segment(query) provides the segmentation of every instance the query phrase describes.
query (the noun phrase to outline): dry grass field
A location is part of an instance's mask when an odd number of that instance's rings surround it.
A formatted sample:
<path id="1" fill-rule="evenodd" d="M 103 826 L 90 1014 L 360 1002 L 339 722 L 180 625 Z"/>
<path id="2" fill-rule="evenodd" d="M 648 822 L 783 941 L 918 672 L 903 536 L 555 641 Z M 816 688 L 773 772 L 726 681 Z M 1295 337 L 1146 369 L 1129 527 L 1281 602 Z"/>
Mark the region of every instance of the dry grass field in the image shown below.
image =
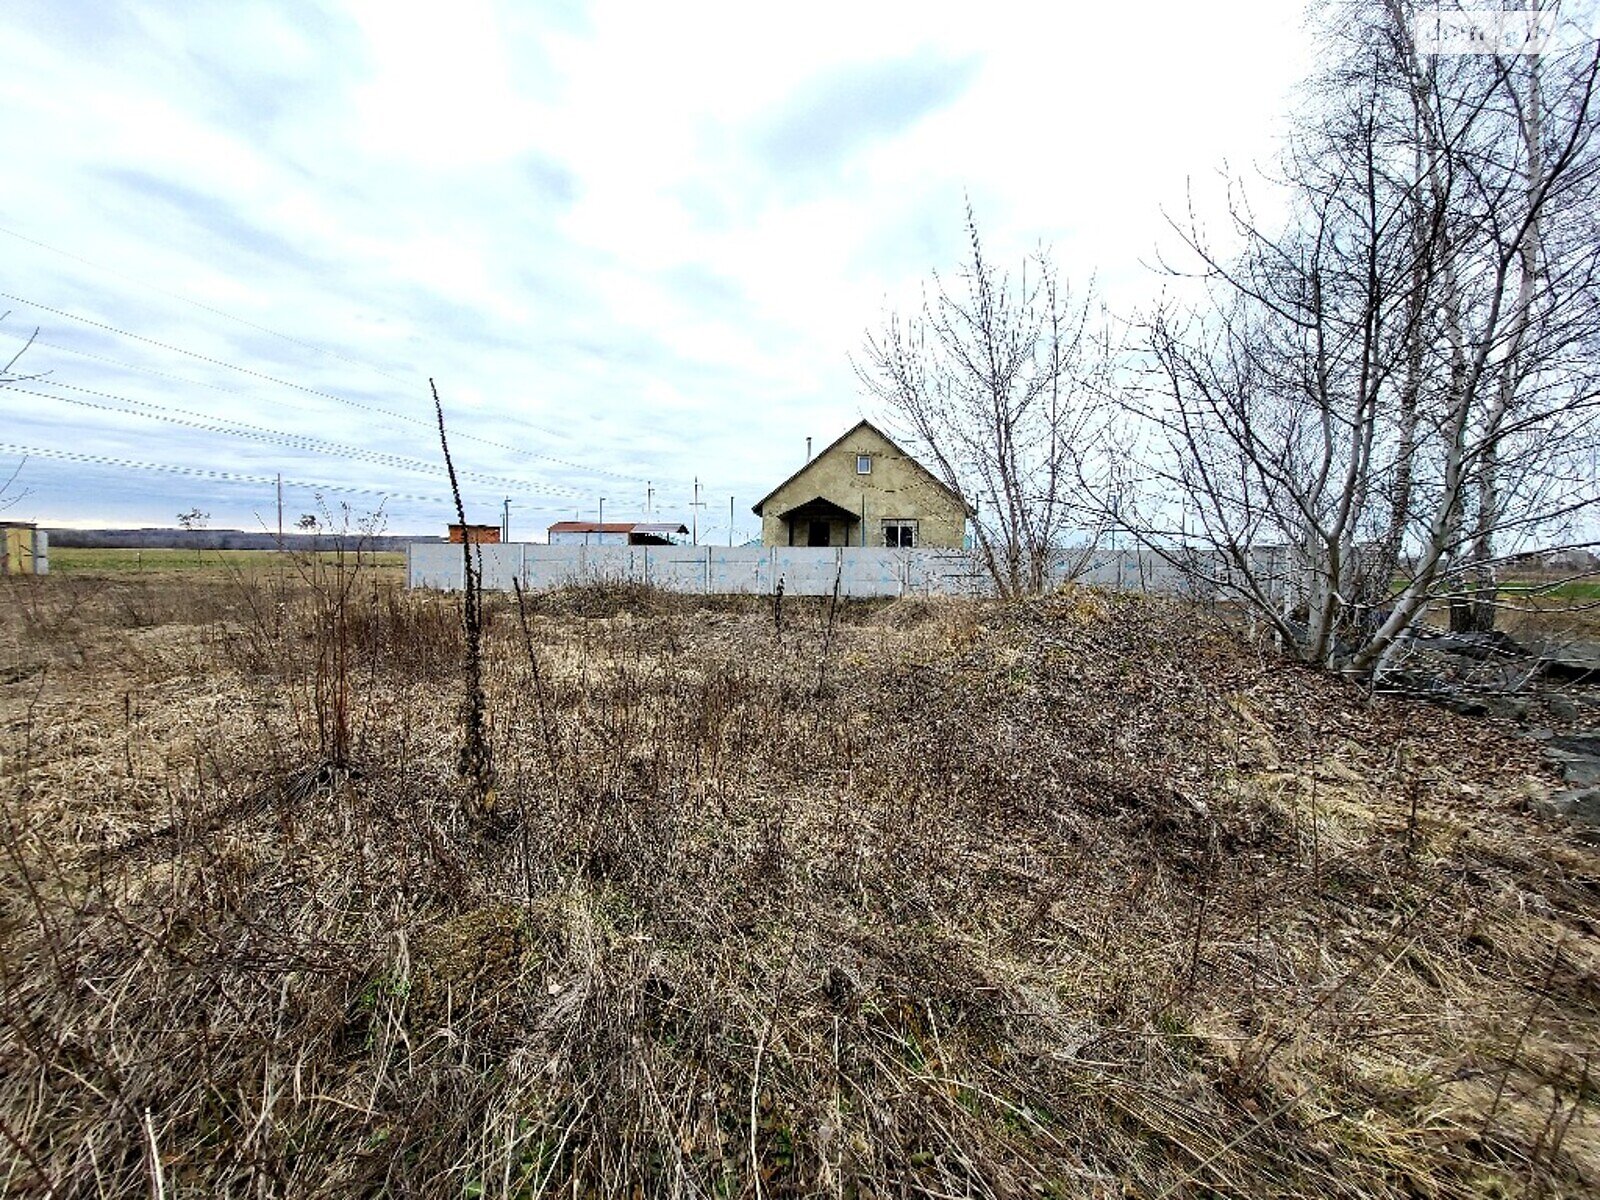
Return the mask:
<path id="1" fill-rule="evenodd" d="M 323 551 L 313 556 L 302 553 L 284 554 L 274 550 L 229 550 L 157 548 L 139 549 L 117 549 L 52 547 L 49 553 L 50 571 L 55 574 L 85 576 L 160 575 L 174 573 L 215 582 L 242 576 L 248 578 L 294 571 L 314 557 L 332 565 L 340 558 L 337 551 Z M 363 552 L 361 559 L 368 566 L 384 572 L 397 582 L 402 580 L 405 555 L 398 551 Z"/>
<path id="2" fill-rule="evenodd" d="M 1491 725 L 1360 692 L 1281 662 L 1203 614 L 1162 602 L 1076 591 L 1024 605 L 785 603 L 780 630 L 768 603 L 703 603 L 626 588 L 487 599 L 486 689 L 495 781 L 488 813 L 473 812 L 459 771 L 462 633 L 457 598 L 400 591 L 390 577 L 308 560 L 303 572 L 71 576 L 4 581 L 0 859 L 0 1193 L 19 1196 L 1025 1197 L 1594 1195 L 1600 1188 L 1600 853 L 1527 811 L 1549 781 L 1532 746 Z"/>

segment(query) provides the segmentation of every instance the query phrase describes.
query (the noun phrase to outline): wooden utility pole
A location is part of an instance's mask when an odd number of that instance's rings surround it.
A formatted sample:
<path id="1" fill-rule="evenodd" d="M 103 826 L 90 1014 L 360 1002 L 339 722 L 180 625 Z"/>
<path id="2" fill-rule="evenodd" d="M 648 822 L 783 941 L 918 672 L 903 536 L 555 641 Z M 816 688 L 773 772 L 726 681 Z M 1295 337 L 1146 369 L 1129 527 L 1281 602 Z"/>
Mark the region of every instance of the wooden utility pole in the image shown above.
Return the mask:
<path id="1" fill-rule="evenodd" d="M 503 503 L 503 514 L 501 530 L 501 539 L 503 543 L 510 541 L 509 513 L 511 502 L 510 497 L 505 497 Z"/>
<path id="2" fill-rule="evenodd" d="M 733 524 L 734 520 L 734 497 L 730 495 L 729 509 L 728 544 L 730 548 L 733 546 L 734 534 Z"/>
<path id="3" fill-rule="evenodd" d="M 283 509 L 282 476 L 279 472 L 276 476 L 277 522 L 278 549 L 283 550 Z"/>

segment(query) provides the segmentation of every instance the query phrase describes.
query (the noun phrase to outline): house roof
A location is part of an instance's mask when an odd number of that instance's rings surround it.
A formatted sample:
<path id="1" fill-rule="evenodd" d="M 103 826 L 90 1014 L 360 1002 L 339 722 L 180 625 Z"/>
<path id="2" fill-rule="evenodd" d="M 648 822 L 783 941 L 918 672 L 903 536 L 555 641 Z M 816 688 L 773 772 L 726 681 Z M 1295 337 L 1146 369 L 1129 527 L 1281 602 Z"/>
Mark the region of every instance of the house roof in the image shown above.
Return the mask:
<path id="1" fill-rule="evenodd" d="M 900 453 L 905 460 L 916 468 L 932 483 L 949 494 L 965 507 L 965 503 L 959 495 L 879 428 L 870 421 L 863 419 L 852 426 L 811 458 L 808 462 L 782 481 L 752 507 L 752 512 L 758 516 L 762 515 L 763 507 L 772 497 L 799 477 L 853 434 L 864 427 L 869 428 Z"/>
<path id="2" fill-rule="evenodd" d="M 690 530 L 683 524 L 647 522 L 610 522 L 604 523 L 584 521 L 560 521 L 549 526 L 547 532 L 673 534 L 687 534 Z"/>
<path id="3" fill-rule="evenodd" d="M 847 523 L 857 522 L 859 516 L 842 506 L 819 495 L 779 514 L 781 519 L 819 519 L 838 520 Z"/>

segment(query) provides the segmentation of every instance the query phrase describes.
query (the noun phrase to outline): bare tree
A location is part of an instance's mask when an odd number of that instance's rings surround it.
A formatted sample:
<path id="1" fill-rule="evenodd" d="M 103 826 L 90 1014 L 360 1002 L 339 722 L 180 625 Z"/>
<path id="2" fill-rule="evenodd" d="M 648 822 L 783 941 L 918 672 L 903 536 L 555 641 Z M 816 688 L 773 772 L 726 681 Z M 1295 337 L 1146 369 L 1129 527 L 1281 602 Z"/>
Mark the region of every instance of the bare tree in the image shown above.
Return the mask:
<path id="1" fill-rule="evenodd" d="M 965 221 L 971 253 L 954 288 L 937 275 L 920 309 L 908 318 L 891 313 L 880 332 L 868 335 L 856 371 L 867 393 L 885 407 L 942 481 L 966 500 L 976 548 L 1001 595 L 1013 597 L 1042 590 L 1051 574 L 1050 565 L 1090 508 L 1079 498 L 1083 450 L 1102 414 L 1100 378 L 1108 359 L 1087 328 L 1094 306 L 1092 289 L 1077 305 L 1044 252 L 1029 257 L 1016 277 L 997 269 L 986 257 L 970 206 Z"/>
<path id="2" fill-rule="evenodd" d="M 1599 501 L 1588 457 L 1600 443 L 1600 398 L 1591 356 L 1600 339 L 1600 243 L 1595 227 L 1597 159 L 1592 139 L 1599 56 L 1593 43 L 1549 55 L 1429 57 L 1417 53 L 1409 4 L 1388 0 L 1381 8 L 1343 7 L 1346 53 L 1318 90 L 1318 116 L 1301 127 L 1283 164 L 1292 214 L 1269 229 L 1235 195 L 1228 232 L 1243 252 L 1222 254 L 1192 216 L 1178 229 L 1209 287 L 1207 303 L 1159 311 L 1143 323 L 1148 376 L 1129 404 L 1143 420 L 1144 539 L 1172 557 L 1174 513 L 1193 518 L 1203 553 L 1190 564 L 1266 619 L 1308 661 L 1369 674 L 1434 601 L 1454 602 L 1457 627 L 1492 628 L 1495 564 Z"/>
<path id="3" fill-rule="evenodd" d="M 18 366 L 23 357 L 33 345 L 39 333 L 37 326 L 21 346 L 0 368 L 0 388 L 42 378 L 40 374 L 26 374 L 19 372 Z M 25 454 L 18 461 L 4 481 L 0 483 L 0 511 L 8 510 L 31 493 L 30 489 L 13 490 L 28 459 Z M 9 311 L 0 315 L 0 321 L 4 321 L 10 315 Z"/>
<path id="4" fill-rule="evenodd" d="M 9 474 L 0 484 L 0 512 L 12 507 L 31 494 L 31 489 L 24 488 L 13 492 L 28 458 L 24 456 L 17 461 Z"/>

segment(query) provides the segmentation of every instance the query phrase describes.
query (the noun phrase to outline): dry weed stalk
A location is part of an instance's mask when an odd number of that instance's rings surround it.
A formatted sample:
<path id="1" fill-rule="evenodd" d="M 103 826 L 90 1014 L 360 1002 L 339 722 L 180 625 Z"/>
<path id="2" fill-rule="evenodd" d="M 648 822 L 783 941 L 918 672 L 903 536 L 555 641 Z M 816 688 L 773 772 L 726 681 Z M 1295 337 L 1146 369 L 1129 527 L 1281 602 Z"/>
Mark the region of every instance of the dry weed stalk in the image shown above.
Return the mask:
<path id="1" fill-rule="evenodd" d="M 474 560 L 474 539 L 470 535 L 458 480 L 449 449 L 442 404 L 434 381 L 430 380 L 442 450 L 462 536 L 463 564 L 462 618 L 464 637 L 463 665 L 465 692 L 462 704 L 463 742 L 459 769 L 472 783 L 472 814 L 480 818 L 489 815 L 495 805 L 495 774 L 485 718 L 486 701 L 483 684 L 483 595 L 481 583 L 481 562 Z"/>
<path id="2" fill-rule="evenodd" d="M 131 593 L 148 611 L 205 618 L 121 628 L 117 589 L 45 597 L 80 623 L 40 651 L 53 666 L 0 694 L 12 737 L 0 840 L 0 1191 L 20 1195 L 788 1196 L 1461 1195 L 1493 1187 L 1577 1196 L 1597 1185 L 1591 1050 L 1600 1027 L 1595 856 L 1518 812 L 1520 749 L 1452 716 L 1359 698 L 1307 672 L 1284 672 L 1223 629 L 1175 606 L 1082 592 L 1023 606 L 791 604 L 780 644 L 758 599 L 703 605 L 637 588 L 522 596 L 484 599 L 482 667 L 502 789 L 521 836 L 483 839 L 462 828 L 450 796 L 464 627 L 440 596 L 355 589 L 348 617 L 367 723 L 360 778 L 305 787 L 277 746 L 297 736 L 285 690 L 314 668 L 319 602 L 292 579 L 248 599 Z M 1387 792 L 1397 772 L 1422 795 L 1409 822 Z M 1320 853 L 1308 867 L 1313 786 Z M 123 720 L 128 690 L 139 692 L 142 720 Z"/>

